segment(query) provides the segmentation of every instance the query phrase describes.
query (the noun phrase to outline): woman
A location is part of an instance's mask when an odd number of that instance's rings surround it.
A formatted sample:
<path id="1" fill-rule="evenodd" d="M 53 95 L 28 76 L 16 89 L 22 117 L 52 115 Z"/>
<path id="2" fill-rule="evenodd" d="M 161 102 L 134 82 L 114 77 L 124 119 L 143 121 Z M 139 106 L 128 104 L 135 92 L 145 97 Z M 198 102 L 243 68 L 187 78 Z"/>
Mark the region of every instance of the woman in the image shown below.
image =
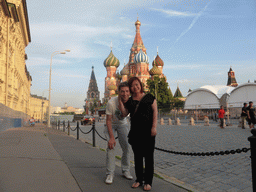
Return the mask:
<path id="1" fill-rule="evenodd" d="M 143 86 L 140 80 L 136 77 L 131 77 L 128 82 L 131 94 L 131 96 L 128 101 L 124 105 L 120 99 L 119 102 L 119 107 L 122 112 L 123 116 L 127 116 L 130 112 L 131 129 L 128 135 L 128 140 L 132 147 L 134 153 L 135 167 L 135 173 L 137 178 L 135 182 L 132 186 L 133 188 L 137 188 L 144 183 L 144 190 L 147 191 L 151 190 L 154 170 L 154 155 L 155 141 L 155 137 L 157 133 L 156 129 L 157 125 L 157 105 L 155 97 L 153 95 L 144 93 Z M 145 171 L 144 173 L 143 166 L 143 159 L 145 159 Z"/>

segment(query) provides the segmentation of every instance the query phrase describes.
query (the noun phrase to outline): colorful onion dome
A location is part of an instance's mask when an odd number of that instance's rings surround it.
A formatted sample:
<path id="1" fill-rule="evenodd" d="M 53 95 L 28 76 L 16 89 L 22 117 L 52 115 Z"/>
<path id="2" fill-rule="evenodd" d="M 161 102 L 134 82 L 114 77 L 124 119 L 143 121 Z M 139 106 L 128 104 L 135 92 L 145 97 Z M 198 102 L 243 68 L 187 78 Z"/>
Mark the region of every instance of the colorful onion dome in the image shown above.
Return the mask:
<path id="1" fill-rule="evenodd" d="M 152 63 L 152 66 L 156 65 L 157 66 L 163 66 L 164 64 L 164 63 L 160 57 L 159 56 L 158 54 L 155 59 Z"/>
<path id="2" fill-rule="evenodd" d="M 155 64 L 153 67 L 149 72 L 149 73 L 151 76 L 156 75 L 161 75 L 161 71 Z"/>
<path id="3" fill-rule="evenodd" d="M 112 66 L 119 67 L 120 63 L 118 59 L 116 58 L 112 52 L 112 49 L 109 55 L 105 60 L 104 62 L 104 66 L 107 67 Z"/>
<path id="4" fill-rule="evenodd" d="M 136 20 L 135 25 L 141 25 L 141 23 L 137 18 L 137 22 Z"/>
<path id="5" fill-rule="evenodd" d="M 108 90 L 117 90 L 117 86 L 115 85 L 109 85 L 108 88 Z"/>
<path id="6" fill-rule="evenodd" d="M 129 68 L 127 63 L 121 71 L 120 74 L 123 75 L 129 75 Z"/>
<path id="7" fill-rule="evenodd" d="M 135 55 L 134 59 L 134 63 L 140 63 L 144 62 L 145 63 L 149 63 L 149 60 L 147 55 L 141 50 L 140 50 L 138 54 Z"/>

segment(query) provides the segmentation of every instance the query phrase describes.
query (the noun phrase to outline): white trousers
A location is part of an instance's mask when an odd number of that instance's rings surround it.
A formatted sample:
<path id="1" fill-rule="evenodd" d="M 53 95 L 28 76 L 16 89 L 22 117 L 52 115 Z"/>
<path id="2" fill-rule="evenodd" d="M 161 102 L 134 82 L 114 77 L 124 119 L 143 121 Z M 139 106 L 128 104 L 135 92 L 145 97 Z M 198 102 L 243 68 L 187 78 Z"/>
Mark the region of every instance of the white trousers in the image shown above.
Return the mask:
<path id="1" fill-rule="evenodd" d="M 128 124 L 123 124 L 125 125 L 112 125 L 113 132 L 116 138 L 116 134 L 118 136 L 118 140 L 122 150 L 121 166 L 122 172 L 129 171 L 130 169 L 130 146 L 128 142 Z M 109 149 L 107 146 L 106 168 L 106 174 L 109 175 L 109 174 L 114 175 L 115 167 L 115 146 L 114 149 Z M 108 140 L 110 139 L 108 131 L 106 126 L 104 132 L 107 139 Z"/>

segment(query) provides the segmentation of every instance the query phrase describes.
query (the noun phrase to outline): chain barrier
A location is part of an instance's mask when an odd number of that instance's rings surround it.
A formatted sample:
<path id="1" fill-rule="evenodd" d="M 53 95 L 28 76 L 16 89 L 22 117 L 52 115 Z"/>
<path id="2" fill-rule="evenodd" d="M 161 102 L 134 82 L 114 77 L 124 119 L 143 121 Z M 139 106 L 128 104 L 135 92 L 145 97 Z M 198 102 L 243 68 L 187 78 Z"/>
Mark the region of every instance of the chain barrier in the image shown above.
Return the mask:
<path id="1" fill-rule="evenodd" d="M 176 154 L 179 155 L 196 156 L 209 156 L 226 155 L 238 153 L 245 152 L 245 153 L 249 151 L 250 150 L 252 149 L 250 148 L 245 148 L 233 150 L 229 150 L 217 152 L 196 152 L 198 153 L 194 152 L 193 153 L 189 152 L 182 152 L 172 151 L 155 147 L 156 150 L 162 151 L 168 153 Z"/>
<path id="2" fill-rule="evenodd" d="M 107 139 L 102 137 L 95 128 L 95 131 L 100 138 L 106 141 L 107 141 Z"/>
<path id="3" fill-rule="evenodd" d="M 250 148 L 245 148 L 233 150 L 229 150 L 216 152 L 181 152 L 175 151 L 164 149 L 157 147 L 155 147 L 156 150 L 161 151 L 167 153 L 175 154 L 177 155 L 194 156 L 211 156 L 226 155 L 240 153 L 244 152 L 245 153 L 252 149 Z M 77 127 L 73 129 L 70 126 L 70 130 L 72 131 L 76 131 L 77 129 L 77 128 L 84 134 L 88 134 L 94 130 L 92 129 L 94 129 L 98 136 L 105 141 L 107 141 L 107 139 L 101 136 L 97 130 L 97 129 L 92 127 L 88 132 L 86 132 L 82 131 L 80 127 Z M 114 138 L 117 139 L 118 139 L 118 137 Z M 68 129 L 68 126 L 67 127 Z"/>
<path id="4" fill-rule="evenodd" d="M 74 130 L 70 127 L 71 132 L 72 131 L 76 131 L 77 129 L 77 127 L 74 128 Z"/>
<path id="5" fill-rule="evenodd" d="M 83 132 L 81 129 L 81 128 L 78 129 L 84 134 L 88 134 L 94 129 L 92 128 L 87 132 Z"/>

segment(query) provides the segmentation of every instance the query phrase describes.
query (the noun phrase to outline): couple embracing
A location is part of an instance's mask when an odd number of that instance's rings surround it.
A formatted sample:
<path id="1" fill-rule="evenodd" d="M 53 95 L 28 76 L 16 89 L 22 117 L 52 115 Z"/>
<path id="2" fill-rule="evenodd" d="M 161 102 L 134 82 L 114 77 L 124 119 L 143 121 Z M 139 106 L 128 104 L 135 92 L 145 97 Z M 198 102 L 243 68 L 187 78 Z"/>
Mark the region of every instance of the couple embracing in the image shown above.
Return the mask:
<path id="1" fill-rule="evenodd" d="M 106 161 L 107 171 L 107 177 L 105 182 L 109 184 L 113 183 L 115 164 L 115 156 L 114 151 L 116 144 L 115 136 L 114 132 L 117 132 L 119 142 L 123 152 L 121 163 L 121 167 L 124 177 L 128 179 L 133 179 L 130 173 L 129 144 L 131 145 L 134 155 L 136 179 L 131 188 L 137 188 L 142 186 L 145 191 L 151 190 L 154 171 L 154 159 L 155 137 L 157 133 L 156 129 L 157 125 L 157 103 L 155 97 L 150 94 L 145 94 L 141 81 L 136 77 L 131 77 L 128 82 L 119 83 L 118 92 L 118 97 L 114 97 L 108 102 L 106 110 L 106 126 L 107 124 L 106 135 L 108 139 L 107 157 Z M 128 126 L 127 117 L 130 113 L 130 129 L 128 132 Z M 144 159 L 145 161 L 144 168 L 143 165 Z"/>

